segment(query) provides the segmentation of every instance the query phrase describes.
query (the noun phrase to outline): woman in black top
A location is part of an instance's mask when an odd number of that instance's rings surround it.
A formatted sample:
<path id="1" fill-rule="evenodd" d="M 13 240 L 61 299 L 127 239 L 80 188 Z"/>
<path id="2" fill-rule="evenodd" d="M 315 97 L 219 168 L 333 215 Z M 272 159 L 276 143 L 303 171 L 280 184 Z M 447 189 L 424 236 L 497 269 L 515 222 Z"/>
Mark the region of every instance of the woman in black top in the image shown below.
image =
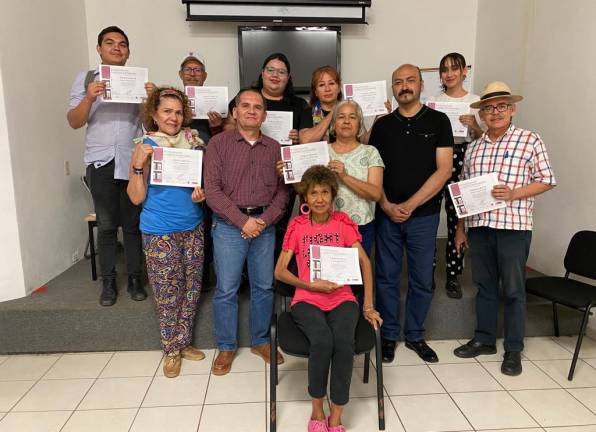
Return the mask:
<path id="1" fill-rule="evenodd" d="M 291 69 L 289 61 L 285 55 L 281 53 L 275 53 L 268 56 L 265 60 L 260 74 L 253 88 L 258 89 L 266 100 L 267 106 L 267 111 L 281 111 L 293 113 L 293 129 L 289 132 L 289 137 L 294 143 L 298 143 L 298 131 L 302 125 L 300 123 L 302 114 L 306 106 L 306 101 L 295 95 L 291 75 Z M 235 127 L 235 122 L 230 114 L 226 123 L 226 130 Z M 234 98 L 229 105 L 230 113 L 235 106 Z"/>

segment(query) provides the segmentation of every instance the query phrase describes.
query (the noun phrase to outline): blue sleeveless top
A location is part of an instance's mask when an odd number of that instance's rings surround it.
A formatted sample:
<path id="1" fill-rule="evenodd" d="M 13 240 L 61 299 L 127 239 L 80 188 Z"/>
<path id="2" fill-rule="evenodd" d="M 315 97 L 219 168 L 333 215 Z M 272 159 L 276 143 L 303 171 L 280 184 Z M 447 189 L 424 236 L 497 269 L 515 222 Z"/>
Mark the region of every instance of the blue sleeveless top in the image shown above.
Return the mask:
<path id="1" fill-rule="evenodd" d="M 140 230 L 145 234 L 161 235 L 181 231 L 192 230 L 203 221 L 203 210 L 201 204 L 192 202 L 191 197 L 194 188 L 187 187 L 163 186 L 149 184 L 147 190 L 146 198 L 143 204 L 143 208 L 140 217 Z M 159 145 L 149 138 L 145 137 L 142 143 L 151 145 L 155 148 Z"/>

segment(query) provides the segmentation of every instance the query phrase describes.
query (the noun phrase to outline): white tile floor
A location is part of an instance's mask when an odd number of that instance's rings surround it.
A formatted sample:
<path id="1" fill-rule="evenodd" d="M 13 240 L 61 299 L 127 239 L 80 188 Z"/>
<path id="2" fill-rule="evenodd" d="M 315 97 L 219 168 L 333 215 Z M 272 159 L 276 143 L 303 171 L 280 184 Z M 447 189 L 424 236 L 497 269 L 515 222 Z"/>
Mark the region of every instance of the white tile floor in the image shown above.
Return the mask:
<path id="1" fill-rule="evenodd" d="M 175 379 L 164 378 L 161 371 L 162 354 L 158 352 L 135 352 L 0 356 L 0 432 L 119 431 L 259 432 L 268 430 L 268 367 L 247 349 L 241 349 L 235 361 L 232 373 L 222 377 L 211 376 L 209 368 L 216 352 L 207 350 L 207 359 L 201 362 L 184 361 L 181 376 Z M 386 430 L 390 432 L 491 431 L 540 432 L 596 432 L 596 340 L 586 338 L 573 382 L 566 379 L 575 342 L 573 337 L 555 338 L 527 338 L 523 361 L 524 374 L 516 378 L 500 374 L 501 351 L 496 355 L 467 360 L 452 356 L 452 350 L 464 341 L 431 341 L 441 360 L 438 364 L 426 364 L 400 344 L 395 362 L 384 366 L 384 384 L 386 415 Z M 283 432 L 304 432 L 311 407 L 306 389 L 306 359 L 288 358 L 281 368 L 278 390 L 278 431 Z M 362 384 L 363 356 L 356 359 L 351 388 L 351 400 L 345 412 L 344 422 L 350 432 L 369 432 L 377 430 L 375 368 L 371 366 L 371 381 L 367 384 Z"/>

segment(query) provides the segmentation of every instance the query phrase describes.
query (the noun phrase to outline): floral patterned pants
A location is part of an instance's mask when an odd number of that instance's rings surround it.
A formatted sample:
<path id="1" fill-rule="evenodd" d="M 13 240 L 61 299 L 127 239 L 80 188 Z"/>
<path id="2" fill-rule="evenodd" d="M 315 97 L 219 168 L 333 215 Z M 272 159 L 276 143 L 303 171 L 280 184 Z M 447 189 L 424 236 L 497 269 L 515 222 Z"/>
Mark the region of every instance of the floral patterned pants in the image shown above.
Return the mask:
<path id="1" fill-rule="evenodd" d="M 203 264 L 204 258 L 204 224 L 199 224 L 194 230 L 182 231 L 164 235 L 143 234 L 142 238 L 147 267 L 149 282 L 155 296 L 160 329 L 160 337 L 164 352 L 168 353 L 182 349 L 191 343 L 195 315 L 201 290 Z"/>

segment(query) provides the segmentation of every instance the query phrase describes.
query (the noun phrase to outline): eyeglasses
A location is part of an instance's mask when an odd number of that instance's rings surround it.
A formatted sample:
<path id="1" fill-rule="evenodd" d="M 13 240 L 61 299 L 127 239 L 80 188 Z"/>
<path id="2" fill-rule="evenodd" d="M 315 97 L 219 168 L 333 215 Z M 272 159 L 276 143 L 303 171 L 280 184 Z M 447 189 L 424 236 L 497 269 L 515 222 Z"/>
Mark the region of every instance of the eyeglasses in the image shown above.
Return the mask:
<path id="1" fill-rule="evenodd" d="M 185 67 L 182 69 L 183 73 L 188 74 L 194 73 L 197 74 L 205 72 L 205 69 L 203 68 L 198 67 L 194 68 L 189 67 Z"/>
<path id="2" fill-rule="evenodd" d="M 272 67 L 265 67 L 264 69 L 269 75 L 273 75 L 276 74 L 280 76 L 286 76 L 288 75 L 288 71 L 285 69 L 279 69 Z"/>
<path id="3" fill-rule="evenodd" d="M 480 110 L 481 111 L 487 114 L 491 114 L 495 112 L 495 110 L 498 112 L 505 112 L 508 108 L 512 106 L 512 104 L 510 103 L 500 103 L 496 105 L 486 105 L 481 107 Z"/>

